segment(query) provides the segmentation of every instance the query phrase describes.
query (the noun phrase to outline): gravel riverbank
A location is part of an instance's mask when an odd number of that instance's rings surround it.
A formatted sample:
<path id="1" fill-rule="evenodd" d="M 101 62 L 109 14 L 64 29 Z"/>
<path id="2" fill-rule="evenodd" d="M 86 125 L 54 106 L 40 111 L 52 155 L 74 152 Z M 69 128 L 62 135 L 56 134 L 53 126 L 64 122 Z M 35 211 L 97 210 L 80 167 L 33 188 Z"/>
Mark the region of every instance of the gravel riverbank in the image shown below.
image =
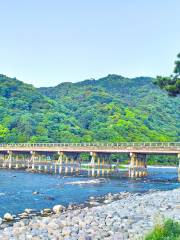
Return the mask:
<path id="1" fill-rule="evenodd" d="M 113 195 L 109 194 L 103 198 L 96 199 L 91 197 L 90 202 L 91 207 L 80 206 L 73 209 L 71 206 L 65 209 L 60 207 L 53 210 L 60 213 L 52 214 L 48 208 L 46 211 L 48 216 L 35 216 L 30 219 L 25 218 L 13 223 L 12 226 L 4 227 L 0 230 L 0 239 L 6 240 L 24 240 L 29 239 L 38 240 L 42 239 L 47 240 L 58 240 L 62 239 L 67 240 L 88 240 L 92 239 L 94 240 L 98 239 L 100 240 L 105 239 L 124 240 L 128 239 L 132 240 L 141 239 L 148 231 L 152 229 L 154 224 L 160 221 L 164 218 L 171 218 L 180 220 L 180 189 L 174 189 L 176 190 L 151 192 L 143 194 L 138 194 L 122 193 Z"/>

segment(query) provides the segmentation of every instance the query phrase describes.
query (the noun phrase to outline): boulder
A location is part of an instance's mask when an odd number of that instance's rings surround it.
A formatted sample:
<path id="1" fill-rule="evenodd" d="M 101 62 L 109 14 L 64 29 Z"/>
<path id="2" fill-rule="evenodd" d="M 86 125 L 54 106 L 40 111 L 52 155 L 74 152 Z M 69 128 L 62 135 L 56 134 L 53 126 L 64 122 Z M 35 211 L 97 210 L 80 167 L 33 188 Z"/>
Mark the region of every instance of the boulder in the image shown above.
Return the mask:
<path id="1" fill-rule="evenodd" d="M 49 208 L 45 208 L 44 210 L 43 208 L 43 213 L 51 213 L 51 209 Z"/>
<path id="2" fill-rule="evenodd" d="M 62 205 L 55 205 L 53 208 L 53 212 L 56 214 L 61 212 L 66 208 Z"/>
<path id="3" fill-rule="evenodd" d="M 27 208 L 23 211 L 26 212 L 28 214 L 35 213 L 37 211 L 34 209 Z"/>
<path id="4" fill-rule="evenodd" d="M 37 191 L 32 192 L 33 195 L 36 195 L 40 193 Z"/>
<path id="5" fill-rule="evenodd" d="M 4 219 L 7 221 L 12 221 L 14 219 L 12 215 L 10 213 L 6 213 L 5 215 L 4 213 Z"/>
<path id="6" fill-rule="evenodd" d="M 28 213 L 26 212 L 22 212 L 24 213 L 18 214 L 21 219 L 26 218 L 28 217 Z"/>

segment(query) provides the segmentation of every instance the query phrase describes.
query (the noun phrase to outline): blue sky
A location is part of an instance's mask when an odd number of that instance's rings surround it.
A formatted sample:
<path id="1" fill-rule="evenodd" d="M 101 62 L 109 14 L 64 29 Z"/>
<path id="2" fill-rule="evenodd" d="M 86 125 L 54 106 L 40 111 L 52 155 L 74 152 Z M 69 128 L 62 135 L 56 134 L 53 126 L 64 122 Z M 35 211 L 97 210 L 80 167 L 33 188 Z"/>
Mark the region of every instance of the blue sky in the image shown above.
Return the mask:
<path id="1" fill-rule="evenodd" d="M 25 82 L 34 84 L 36 86 L 54 86 L 61 82 L 68 81 L 75 82 L 90 78 L 99 78 L 111 73 L 118 74 L 128 77 L 166 75 L 171 73 L 176 56 L 180 49 L 180 0 L 66 0 L 32 0 L 28 1 L 22 0 L 0 0 L 0 73 L 17 78 Z"/>

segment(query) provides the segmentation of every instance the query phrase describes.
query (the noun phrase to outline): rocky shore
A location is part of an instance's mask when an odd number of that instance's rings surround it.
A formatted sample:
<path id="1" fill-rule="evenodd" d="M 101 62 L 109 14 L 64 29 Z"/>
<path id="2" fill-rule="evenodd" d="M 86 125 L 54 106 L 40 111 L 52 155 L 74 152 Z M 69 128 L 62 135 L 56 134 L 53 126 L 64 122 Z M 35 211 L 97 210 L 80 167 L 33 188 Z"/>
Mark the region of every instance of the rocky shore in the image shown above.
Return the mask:
<path id="1" fill-rule="evenodd" d="M 20 215 L 16 222 L 12 222 L 13 216 L 6 215 L 6 218 L 0 220 L 0 239 L 7 240 L 24 240 L 29 239 L 38 240 L 42 239 L 47 240 L 92 240 L 90 239 L 97 240 L 107 239 L 118 240 L 129 240 L 143 239 L 143 236 L 153 228 L 153 225 L 165 218 L 172 218 L 180 221 L 180 189 L 174 189 L 176 190 L 150 192 L 143 194 L 133 194 L 129 193 L 109 194 L 101 198 L 90 198 L 88 203 L 77 206 L 69 206 L 66 208 L 60 205 L 56 205 L 53 209 L 45 209 L 37 214 L 31 209 L 26 209 L 25 212 Z"/>

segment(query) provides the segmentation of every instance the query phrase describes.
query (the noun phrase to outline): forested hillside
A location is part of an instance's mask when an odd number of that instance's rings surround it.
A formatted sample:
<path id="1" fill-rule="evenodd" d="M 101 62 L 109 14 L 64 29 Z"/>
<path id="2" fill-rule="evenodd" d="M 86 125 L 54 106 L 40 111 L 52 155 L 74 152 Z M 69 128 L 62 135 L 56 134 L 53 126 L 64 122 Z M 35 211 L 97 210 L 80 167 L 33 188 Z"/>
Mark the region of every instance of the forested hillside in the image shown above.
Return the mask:
<path id="1" fill-rule="evenodd" d="M 37 89 L 31 85 L 26 84 L 14 78 L 9 78 L 0 74 L 0 142 L 76 142 L 103 141 L 110 142 L 133 141 L 180 141 L 180 96 L 174 98 L 170 97 L 157 86 L 153 84 L 153 78 L 143 77 L 131 79 L 116 75 L 108 75 L 107 77 L 97 80 L 92 79 L 76 83 L 62 83 L 55 87 Z"/>

